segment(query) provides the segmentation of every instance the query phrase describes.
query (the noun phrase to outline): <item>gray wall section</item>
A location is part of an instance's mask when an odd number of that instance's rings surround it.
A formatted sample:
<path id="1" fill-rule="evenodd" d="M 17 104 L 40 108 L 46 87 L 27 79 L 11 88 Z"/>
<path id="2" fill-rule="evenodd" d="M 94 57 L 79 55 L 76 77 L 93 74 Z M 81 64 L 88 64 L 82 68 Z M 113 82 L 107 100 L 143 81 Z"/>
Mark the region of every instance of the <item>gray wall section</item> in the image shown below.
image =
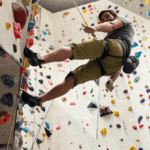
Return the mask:
<path id="1" fill-rule="evenodd" d="M 66 10 L 72 8 L 76 7 L 75 6 L 75 3 L 74 5 L 73 0 L 41 0 L 39 2 L 40 5 L 49 11 L 53 13 L 60 12 L 58 11 Z M 94 2 L 99 1 L 100 0 L 74 0 L 76 2 L 77 6 L 78 6 Z"/>
<path id="2" fill-rule="evenodd" d="M 145 18 L 146 19 L 150 20 L 150 17 L 148 17 L 148 10 L 150 10 L 150 5 L 145 6 L 147 5 L 145 5 L 145 0 L 140 1 L 142 0 L 131 0 L 133 1 L 125 0 L 108 0 L 128 10 L 140 16 Z M 140 4 L 143 4 L 143 7 L 140 6 Z M 127 2 L 127 4 L 124 3 Z M 142 12 L 142 14 L 139 13 Z"/>

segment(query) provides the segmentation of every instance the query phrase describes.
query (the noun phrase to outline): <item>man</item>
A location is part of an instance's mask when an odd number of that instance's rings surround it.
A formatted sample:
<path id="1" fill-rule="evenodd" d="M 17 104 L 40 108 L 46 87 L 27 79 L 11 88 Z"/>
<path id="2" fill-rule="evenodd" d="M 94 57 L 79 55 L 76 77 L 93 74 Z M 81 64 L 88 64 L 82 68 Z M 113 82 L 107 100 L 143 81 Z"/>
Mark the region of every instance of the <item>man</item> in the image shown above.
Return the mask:
<path id="1" fill-rule="evenodd" d="M 109 54 L 116 56 L 123 56 L 123 54 L 127 52 L 127 50 L 131 49 L 132 41 L 133 43 L 134 30 L 132 26 L 132 23 L 123 17 L 119 17 L 115 14 L 113 10 L 105 10 L 99 13 L 99 20 L 103 23 L 93 27 L 94 28 L 82 25 L 85 27 L 84 32 L 93 34 L 96 32 L 108 32 L 107 37 L 101 40 L 94 40 L 78 44 L 74 43 L 70 44 L 66 47 L 61 48 L 50 54 L 43 56 L 36 56 L 32 51 L 25 47 L 24 54 L 29 57 L 29 61 L 32 66 L 35 66 L 47 63 L 54 62 L 62 61 L 68 58 L 71 60 L 75 59 L 79 59 L 81 60 L 86 59 L 90 59 L 88 63 L 80 66 L 73 71 L 68 74 L 63 82 L 52 89 L 44 95 L 40 97 L 36 97 L 29 94 L 25 91 L 23 91 L 22 96 L 22 100 L 26 103 L 31 107 L 37 106 L 41 106 L 41 103 L 54 99 L 61 96 L 65 94 L 72 88 L 80 84 L 84 83 L 88 81 L 97 79 L 103 76 L 111 76 L 105 86 L 111 90 L 113 89 L 112 85 L 119 75 L 121 71 L 123 60 L 122 58 L 116 58 L 109 56 L 104 57 L 106 58 L 101 59 L 107 41 L 109 45 Z M 111 84 L 111 86 L 108 85 Z"/>

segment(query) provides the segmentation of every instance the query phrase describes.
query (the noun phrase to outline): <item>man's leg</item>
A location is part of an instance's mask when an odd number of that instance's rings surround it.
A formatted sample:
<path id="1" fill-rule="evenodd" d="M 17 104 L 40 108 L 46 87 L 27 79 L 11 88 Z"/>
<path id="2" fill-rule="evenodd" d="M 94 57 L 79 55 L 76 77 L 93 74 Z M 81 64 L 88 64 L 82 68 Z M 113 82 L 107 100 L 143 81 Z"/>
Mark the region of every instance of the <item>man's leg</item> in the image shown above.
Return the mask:
<path id="1" fill-rule="evenodd" d="M 39 97 L 38 98 L 38 99 L 42 99 L 43 100 L 39 102 L 42 103 L 48 101 L 49 101 L 56 98 L 61 96 L 65 94 L 73 87 L 75 83 L 75 79 L 74 76 L 70 75 L 72 76 L 69 76 L 68 79 L 67 77 L 65 81 L 56 86 L 44 95 Z"/>
<path id="2" fill-rule="evenodd" d="M 45 63 L 55 62 L 62 61 L 68 58 L 71 58 L 73 55 L 73 51 L 71 47 L 65 47 L 61 48 L 47 55 L 41 56 L 39 56 L 37 57 L 41 60 L 45 60 L 45 62 L 40 63 L 42 64 L 47 64 Z"/>

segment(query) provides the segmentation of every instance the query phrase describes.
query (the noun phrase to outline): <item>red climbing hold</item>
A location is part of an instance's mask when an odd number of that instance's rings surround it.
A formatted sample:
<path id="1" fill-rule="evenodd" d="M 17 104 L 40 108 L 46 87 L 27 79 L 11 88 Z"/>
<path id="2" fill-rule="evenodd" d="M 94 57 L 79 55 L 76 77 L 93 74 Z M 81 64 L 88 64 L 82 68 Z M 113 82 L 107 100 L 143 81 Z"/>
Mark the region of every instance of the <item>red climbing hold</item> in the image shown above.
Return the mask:
<path id="1" fill-rule="evenodd" d="M 107 91 L 108 93 L 108 89 L 104 89 Z"/>
<path id="2" fill-rule="evenodd" d="M 0 0 L 0 6 L 2 6 L 2 0 Z"/>
<path id="3" fill-rule="evenodd" d="M 88 92 L 84 91 L 83 94 L 84 95 Z"/>
<path id="4" fill-rule="evenodd" d="M 149 97 L 148 99 L 150 99 L 150 94 Z"/>
<path id="5" fill-rule="evenodd" d="M 27 91 L 28 87 L 28 83 L 27 83 L 24 88 L 25 91 Z"/>
<path id="6" fill-rule="evenodd" d="M 139 128 L 141 128 L 145 125 L 141 124 L 140 123 Z"/>
<path id="7" fill-rule="evenodd" d="M 29 34 L 31 37 L 34 33 L 34 29 L 32 29 L 29 33 Z"/>
<path id="8" fill-rule="evenodd" d="M 102 107 L 101 106 L 100 111 L 103 111 L 105 109 Z"/>
<path id="9" fill-rule="evenodd" d="M 150 129 L 150 125 L 148 128 Z"/>
<path id="10" fill-rule="evenodd" d="M 18 31 L 14 30 L 14 34 L 16 39 L 20 39 L 21 37 L 21 33 Z"/>
<path id="11" fill-rule="evenodd" d="M 88 4 L 88 8 L 91 8 L 93 6 L 89 5 Z"/>
<path id="12" fill-rule="evenodd" d="M 4 124 L 9 122 L 10 114 L 9 116 L 7 112 L 6 111 L 3 115 L 3 119 L 0 120 L 0 124 Z"/>
<path id="13" fill-rule="evenodd" d="M 24 74 L 25 70 L 26 69 L 22 67 L 21 70 L 21 74 Z"/>
<path id="14" fill-rule="evenodd" d="M 138 95 L 141 97 L 144 95 L 142 94 Z"/>
<path id="15" fill-rule="evenodd" d="M 101 24 L 101 22 L 98 22 L 98 24 Z"/>
<path id="16" fill-rule="evenodd" d="M 137 128 L 134 124 L 132 127 L 133 129 L 137 129 Z"/>
<path id="17" fill-rule="evenodd" d="M 4 54 L 3 57 L 5 59 L 9 56 L 6 54 Z"/>
<path id="18" fill-rule="evenodd" d="M 35 41 L 31 38 L 27 38 L 26 43 L 27 47 L 29 47 L 29 48 L 33 46 L 34 42 Z"/>

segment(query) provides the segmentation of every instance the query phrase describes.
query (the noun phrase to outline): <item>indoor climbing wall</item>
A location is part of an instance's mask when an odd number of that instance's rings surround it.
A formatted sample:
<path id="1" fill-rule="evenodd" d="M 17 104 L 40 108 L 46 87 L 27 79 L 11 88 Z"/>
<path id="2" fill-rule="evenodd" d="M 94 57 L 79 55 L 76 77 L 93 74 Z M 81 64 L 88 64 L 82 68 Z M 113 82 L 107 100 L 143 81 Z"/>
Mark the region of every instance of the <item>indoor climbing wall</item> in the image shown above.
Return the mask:
<path id="1" fill-rule="evenodd" d="M 26 41 L 26 37 L 27 33 L 26 34 L 27 27 L 26 22 L 28 18 L 27 19 L 26 9 L 28 10 L 29 9 L 24 7 L 22 1 L 17 2 L 16 0 L 12 1 L 7 1 L 1 0 L 0 3 L 0 17 L 1 21 L 0 28 L 0 32 L 2 36 L 0 38 L 0 71 L 1 80 L 0 81 L 0 147 L 2 150 L 6 149 L 6 147 L 9 142 L 8 148 L 7 146 L 8 150 L 13 149 L 13 143 L 15 138 L 15 134 L 14 130 L 15 126 L 15 121 L 17 117 L 17 113 L 16 111 L 18 104 L 19 98 L 18 100 L 17 93 L 20 93 L 19 92 L 21 81 L 21 77 L 23 74 L 23 70 L 22 66 L 23 58 L 22 51 L 21 47 L 24 47 Z M 16 11 L 18 15 L 22 16 L 22 20 L 17 16 L 16 15 Z M 23 21 L 23 24 L 19 25 L 18 23 L 19 21 Z M 19 11 L 14 8 L 20 8 L 20 11 Z"/>
<path id="2" fill-rule="evenodd" d="M 90 27 L 92 27 L 101 23 L 97 17 L 101 10 L 106 9 L 113 9 L 117 14 L 126 18 L 132 22 L 134 28 L 135 34 L 133 42 L 131 54 L 140 59 L 140 65 L 132 74 L 128 75 L 122 72 L 114 84 L 115 88 L 111 93 L 106 87 L 105 84 L 109 77 L 103 77 L 94 81 L 90 81 L 77 86 L 64 95 L 51 101 L 43 103 L 42 110 L 38 107 L 31 108 L 20 101 L 22 105 L 22 111 L 20 114 L 24 119 L 24 124 L 22 124 L 23 131 L 21 131 L 23 139 L 23 150 L 32 149 L 36 150 L 40 149 L 44 149 L 48 150 L 59 149 L 63 150 L 70 149 L 76 150 L 77 148 L 91 150 L 91 149 L 114 150 L 147 150 L 150 146 L 148 141 L 149 137 L 149 130 L 150 126 L 149 115 L 150 101 L 148 80 L 149 72 L 149 62 L 147 58 L 149 58 L 149 36 L 150 34 L 148 30 L 149 21 L 130 11 L 113 2 L 102 0 L 96 2 L 80 6 L 79 9 Z M 35 16 L 35 27 L 30 33 L 30 38 L 33 38 L 34 44 L 29 48 L 42 56 L 51 53 L 56 50 L 71 43 L 79 43 L 92 40 L 92 36 L 85 33 L 81 24 L 85 22 L 76 8 L 73 8 L 53 14 L 42 7 L 41 14 Z M 67 59 L 60 62 L 54 62 L 43 65 L 43 68 L 29 66 L 30 74 L 28 82 L 29 86 L 27 92 L 35 96 L 42 95 L 46 93 L 54 87 L 63 81 L 67 74 L 72 70 L 88 62 L 90 60 L 71 60 Z M 97 39 L 103 39 L 107 33 L 95 32 Z"/>
<path id="3" fill-rule="evenodd" d="M 148 20 L 150 20 L 150 0 L 108 0 L 118 5 L 119 6 L 120 6 L 134 13 L 134 14 L 138 14 L 137 15 Z"/>

